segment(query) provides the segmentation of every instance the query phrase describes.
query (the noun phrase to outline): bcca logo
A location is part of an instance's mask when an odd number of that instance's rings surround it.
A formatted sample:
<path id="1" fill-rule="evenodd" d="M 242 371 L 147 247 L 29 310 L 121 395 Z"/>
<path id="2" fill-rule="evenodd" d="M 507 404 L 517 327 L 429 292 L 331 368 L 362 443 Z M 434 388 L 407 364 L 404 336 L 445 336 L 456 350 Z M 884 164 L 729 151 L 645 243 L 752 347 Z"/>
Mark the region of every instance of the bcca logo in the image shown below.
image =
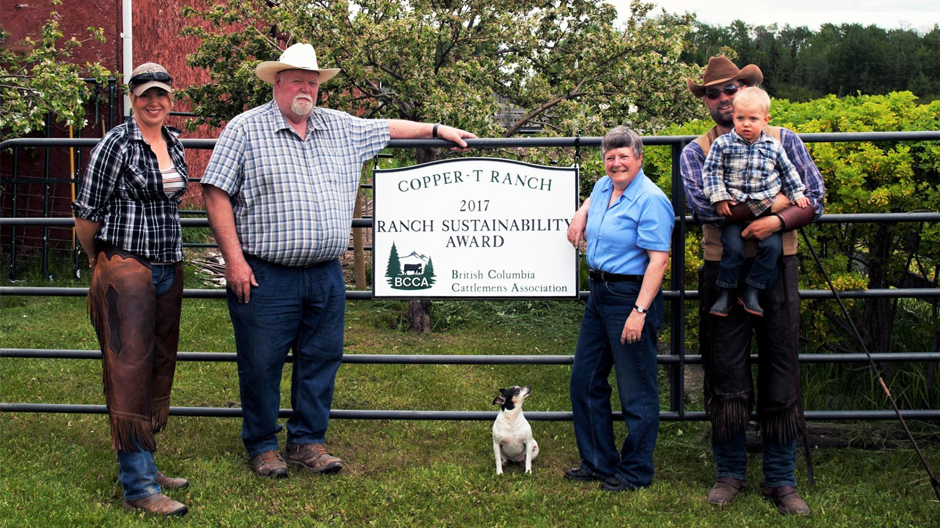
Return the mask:
<path id="1" fill-rule="evenodd" d="M 414 251 L 404 257 L 400 257 L 396 246 L 393 242 L 388 261 L 385 276 L 392 289 L 405 290 L 417 290 L 428 289 L 434 284 L 436 276 L 434 272 L 433 262 L 431 258 Z"/>

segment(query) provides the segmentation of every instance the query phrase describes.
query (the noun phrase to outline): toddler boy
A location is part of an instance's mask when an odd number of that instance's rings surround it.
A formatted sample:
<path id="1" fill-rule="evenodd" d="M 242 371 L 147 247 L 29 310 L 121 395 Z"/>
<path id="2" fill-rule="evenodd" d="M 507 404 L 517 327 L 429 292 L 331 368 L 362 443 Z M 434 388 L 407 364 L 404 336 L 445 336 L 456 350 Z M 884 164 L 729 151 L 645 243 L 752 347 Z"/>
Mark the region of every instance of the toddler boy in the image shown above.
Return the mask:
<path id="1" fill-rule="evenodd" d="M 711 146 L 703 168 L 704 192 L 720 216 L 731 217 L 731 206 L 744 202 L 756 218 L 771 213 L 775 198 L 781 191 L 793 203 L 804 208 L 810 203 L 803 193 L 805 189 L 795 168 L 788 158 L 780 142 L 763 131 L 769 120 L 770 98 L 764 90 L 754 87 L 742 89 L 734 98 L 732 115 L 734 130 L 718 138 Z M 739 277 L 744 258 L 744 241 L 741 235 L 745 224 L 732 222 L 727 218 L 722 228 L 721 240 L 723 251 L 716 283 L 720 289 L 719 296 L 708 312 L 714 316 L 727 316 L 732 306 L 733 294 L 738 288 Z M 779 232 L 758 242 L 758 251 L 745 281 L 745 288 L 737 300 L 747 312 L 757 316 L 764 315 L 758 299 L 761 292 L 771 287 L 777 275 L 777 263 L 782 252 L 782 238 Z"/>

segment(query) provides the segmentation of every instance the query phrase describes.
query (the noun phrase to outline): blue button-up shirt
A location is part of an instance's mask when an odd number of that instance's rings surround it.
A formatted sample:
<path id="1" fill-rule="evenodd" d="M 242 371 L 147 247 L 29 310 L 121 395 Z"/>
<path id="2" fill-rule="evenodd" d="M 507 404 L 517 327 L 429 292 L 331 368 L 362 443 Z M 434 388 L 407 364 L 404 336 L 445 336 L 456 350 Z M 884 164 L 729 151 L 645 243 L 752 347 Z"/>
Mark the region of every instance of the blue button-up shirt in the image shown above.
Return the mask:
<path id="1" fill-rule="evenodd" d="M 617 274 L 644 275 L 649 262 L 648 250 L 668 252 L 676 215 L 669 200 L 661 190 L 640 171 L 616 201 L 608 207 L 613 189 L 613 183 L 607 175 L 597 181 L 591 194 L 586 227 L 587 261 L 591 269 Z"/>
<path id="2" fill-rule="evenodd" d="M 388 121 L 362 119 L 335 110 L 315 108 L 308 118 L 306 138 L 300 138 L 273 101 L 235 117 L 221 133 L 201 183 L 218 187 L 231 196 L 237 232 L 243 251 L 265 260 L 286 266 L 305 266 L 338 258 L 347 249 L 355 197 L 360 181 L 362 164 L 380 151 L 390 140 Z"/>

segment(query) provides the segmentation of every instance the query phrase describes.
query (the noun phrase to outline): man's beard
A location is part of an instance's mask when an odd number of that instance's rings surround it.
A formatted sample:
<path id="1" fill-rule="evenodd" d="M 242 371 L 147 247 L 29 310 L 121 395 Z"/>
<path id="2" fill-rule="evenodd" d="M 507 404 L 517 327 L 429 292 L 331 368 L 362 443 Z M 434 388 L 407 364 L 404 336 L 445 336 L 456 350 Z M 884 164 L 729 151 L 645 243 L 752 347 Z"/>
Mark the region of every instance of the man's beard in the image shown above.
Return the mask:
<path id="1" fill-rule="evenodd" d="M 710 113 L 713 120 L 717 125 L 722 127 L 729 128 L 733 127 L 733 119 L 730 113 L 726 119 L 723 115 L 721 111 L 717 108 L 712 111 L 710 109 Z"/>
<path id="2" fill-rule="evenodd" d="M 298 116 L 306 116 L 310 114 L 314 107 L 311 99 L 306 96 L 298 95 L 293 100 L 291 104 L 291 111 Z"/>

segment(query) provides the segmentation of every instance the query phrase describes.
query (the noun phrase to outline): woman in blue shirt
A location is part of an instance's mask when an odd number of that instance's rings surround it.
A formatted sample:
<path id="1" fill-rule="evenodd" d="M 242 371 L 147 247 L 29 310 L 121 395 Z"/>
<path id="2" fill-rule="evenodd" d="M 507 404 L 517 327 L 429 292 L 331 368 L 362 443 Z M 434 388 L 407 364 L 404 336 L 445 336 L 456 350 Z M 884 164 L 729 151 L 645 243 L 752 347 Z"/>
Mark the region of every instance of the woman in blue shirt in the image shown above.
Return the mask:
<path id="1" fill-rule="evenodd" d="M 605 134 L 601 147 L 606 175 L 597 181 L 591 194 L 575 215 L 568 231 L 568 239 L 577 247 L 583 238 L 587 244 L 586 258 L 590 269 L 590 296 L 586 305 L 576 349 L 570 384 L 573 418 L 581 465 L 565 472 L 565 478 L 582 481 L 599 480 L 601 490 L 622 491 L 650 486 L 653 476 L 653 452 L 658 433 L 659 407 L 657 376 L 657 329 L 663 318 L 662 280 L 666 269 L 675 214 L 669 199 L 642 171 L 643 146 L 638 134 L 620 125 Z M 613 391 L 607 379 L 614 366 L 622 410 L 629 432 L 619 452 L 615 444 L 610 398 Z"/>

